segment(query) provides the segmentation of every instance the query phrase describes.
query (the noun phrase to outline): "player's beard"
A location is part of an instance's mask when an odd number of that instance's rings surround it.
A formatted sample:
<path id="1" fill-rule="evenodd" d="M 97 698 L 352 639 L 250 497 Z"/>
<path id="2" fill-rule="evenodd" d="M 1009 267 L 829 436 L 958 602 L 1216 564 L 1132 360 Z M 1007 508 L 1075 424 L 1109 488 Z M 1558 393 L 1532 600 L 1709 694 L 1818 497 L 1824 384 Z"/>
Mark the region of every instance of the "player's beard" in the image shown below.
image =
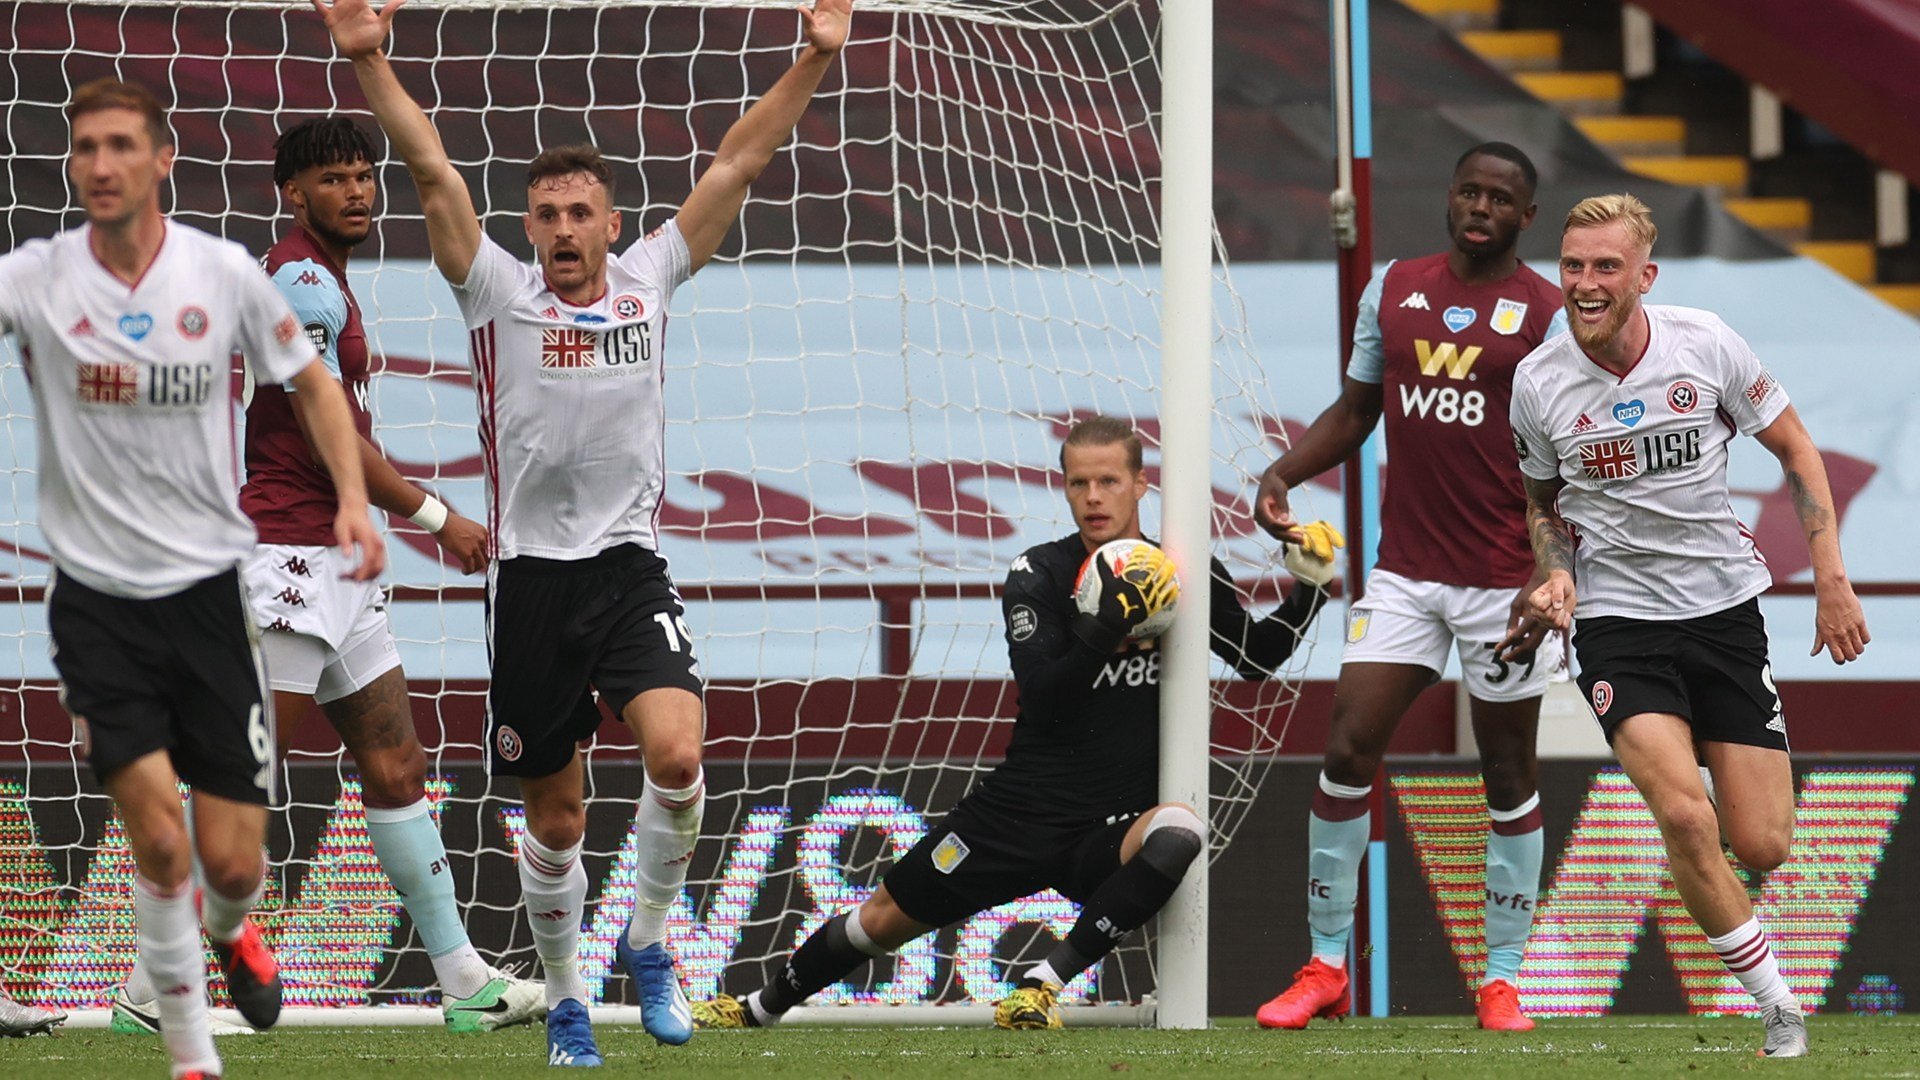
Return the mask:
<path id="1" fill-rule="evenodd" d="M 1603 349 L 1621 332 L 1628 320 L 1637 312 L 1638 298 L 1631 295 L 1625 298 L 1614 298 L 1608 309 L 1608 316 L 1604 322 L 1591 326 L 1580 320 L 1578 309 L 1572 302 L 1568 302 L 1569 329 L 1578 344 L 1588 351 Z"/>
<path id="2" fill-rule="evenodd" d="M 371 221 L 367 230 L 357 236 L 346 234 L 329 224 L 324 224 L 317 220 L 309 220 L 308 225 L 319 238 L 329 244 L 350 250 L 364 242 L 371 234 Z"/>

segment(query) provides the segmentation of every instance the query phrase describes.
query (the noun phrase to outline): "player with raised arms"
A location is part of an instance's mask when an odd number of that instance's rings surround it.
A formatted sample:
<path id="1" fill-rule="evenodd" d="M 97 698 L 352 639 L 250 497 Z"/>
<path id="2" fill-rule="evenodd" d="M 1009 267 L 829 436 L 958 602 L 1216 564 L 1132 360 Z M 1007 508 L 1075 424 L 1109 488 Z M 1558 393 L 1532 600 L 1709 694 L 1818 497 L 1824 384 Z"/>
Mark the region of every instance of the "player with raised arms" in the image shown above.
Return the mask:
<path id="1" fill-rule="evenodd" d="M 577 747 L 601 722 L 592 692 L 631 728 L 644 758 L 645 780 L 635 819 L 637 854 L 634 916 L 617 944 L 617 957 L 637 986 L 645 1029 L 663 1044 L 685 1043 L 694 1026 L 665 938 L 667 914 L 681 891 L 703 814 L 703 684 L 681 602 L 658 550 L 657 522 L 664 482 L 663 334 L 672 292 L 712 258 L 738 217 L 750 185 L 785 143 L 847 39 L 851 0 L 822 0 L 800 12 L 806 42 L 791 69 L 731 127 L 677 215 L 615 257 L 608 254 L 624 224 L 614 205 L 615 173 L 594 146 L 568 146 L 542 151 L 529 166 L 525 232 L 538 257 L 530 266 L 484 235 L 470 193 L 427 116 L 402 87 L 383 50 L 401 0 L 374 11 L 365 0 L 314 0 L 340 54 L 350 60 L 370 107 L 416 182 L 436 266 L 452 285 L 469 329 L 496 561 L 489 579 L 488 630 L 492 669 L 486 740 L 490 772 L 519 777 L 528 826 L 520 847 L 520 880 L 546 981 L 549 1062 L 587 1067 L 602 1063 L 586 1009 L 588 991 L 578 968 L 578 937 L 587 884 L 580 858 L 585 821 L 584 768 Z"/>
<path id="2" fill-rule="evenodd" d="M 1010 662 L 1020 707 L 1005 758 L 964 796 L 939 824 L 892 866 L 882 882 L 858 907 L 836 914 L 794 951 L 775 980 L 740 999 L 725 994 L 693 1006 L 702 1027 L 769 1027 L 810 996 L 928 932 L 1050 887 L 1084 906 L 1073 928 L 995 1009 L 995 1024 L 1006 1029 L 1061 1028 L 1056 995 L 1161 909 L 1206 844 L 1203 823 L 1190 806 L 1158 801 L 1159 661 L 1156 634 L 1170 625 L 1177 589 L 1171 560 L 1145 541 L 1123 556 L 1120 574 L 1102 549 L 1116 541 L 1143 541 L 1138 505 L 1149 489 L 1139 438 L 1123 420 L 1097 416 L 1074 425 L 1061 448 L 1061 465 L 1076 532 L 1029 550 L 1013 561 L 1002 597 Z M 1276 611 L 1259 621 L 1248 615 L 1220 562 L 1211 562 L 1212 650 L 1246 679 L 1266 679 L 1292 654 L 1305 627 L 1324 602 L 1338 534 L 1321 522 L 1304 528 L 1315 555 L 1290 546 L 1287 563 L 1299 582 Z"/>
<path id="3" fill-rule="evenodd" d="M 329 525 L 336 508 L 335 488 L 296 420 L 292 385 L 249 385 L 242 508 L 254 522 L 261 540 L 244 570 L 275 700 L 282 753 L 315 701 L 339 735 L 361 779 L 368 834 L 381 867 L 401 898 L 440 981 L 444 1022 L 454 1032 L 486 1031 L 539 1019 L 546 1009 L 541 987 L 490 968 L 474 949 L 462 923 L 445 851 L 425 797 L 426 757 L 413 724 L 406 685 L 379 583 L 343 578 Z M 292 209 L 293 225 L 268 252 L 264 265 L 331 373 L 347 391 L 371 503 L 426 528 L 468 574 L 487 566 L 487 531 L 406 481 L 371 441 L 369 354 L 360 309 L 345 276 L 350 253 L 371 234 L 376 196 L 373 146 L 363 131 L 342 115 L 303 120 L 282 134 L 275 144 L 274 181 Z M 143 966 L 137 964 L 113 1004 L 113 1028 L 125 1032 L 158 1031 L 156 995 Z"/>
<path id="4" fill-rule="evenodd" d="M 1712 947 L 1760 1008 L 1765 1027 L 1762 1057 L 1801 1057 L 1809 1049 L 1801 1006 L 1785 982 L 1744 886 L 1724 856 L 1721 835 L 1743 865 L 1764 874 L 1786 861 L 1792 838 L 1796 802 L 1785 715 L 1770 669 L 1767 634 L 1757 599 L 1773 581 L 1751 534 L 1733 513 L 1726 472 L 1735 434 L 1750 435 L 1779 460 L 1809 547 L 1816 594 L 1814 646 L 1840 665 L 1858 658 L 1869 640 L 1865 617 L 1843 569 L 1835 508 L 1822 458 L 1783 388 L 1740 336 L 1710 311 L 1641 302 L 1658 275 L 1650 254 L 1658 234 L 1648 207 L 1629 194 L 1588 197 L 1569 212 L 1563 233 L 1559 274 L 1572 330 L 1529 356 L 1515 375 L 1511 425 L 1527 491 L 1531 543 L 1546 581 L 1530 596 L 1535 616 L 1573 633 L 1581 689 L 1616 755 L 1661 828 L 1675 887 Z"/>
<path id="5" fill-rule="evenodd" d="M 212 939 L 237 1009 L 255 1027 L 271 1026 L 281 1011 L 278 966 L 248 916 L 264 885 L 266 810 L 275 788 L 274 720 L 240 569 L 253 550 L 256 530 L 237 504 L 230 365 L 238 352 L 261 381 L 296 387 L 295 409 L 338 493 L 328 535 L 345 556 L 333 571 L 371 582 L 385 566 L 384 545 L 370 522 L 353 419 L 345 398 L 285 302 L 244 249 L 165 218 L 158 197 L 175 159 L 164 109 L 145 88 L 106 78 L 80 87 L 71 99 L 68 174 L 87 220 L 84 225 L 0 257 L 0 331 L 17 335 L 36 403 L 40 518 L 56 567 L 47 605 L 53 658 L 81 748 L 122 818 L 136 867 L 134 901 L 140 957 L 158 993 L 158 1018 L 176 1078 L 218 1077 L 222 1067 L 209 1033 L 201 929 Z M 191 833 L 177 788 L 182 780 L 194 790 Z M 205 874 L 198 910 L 190 871 L 196 855 Z"/>
<path id="6" fill-rule="evenodd" d="M 1524 615 L 1532 564 L 1524 521 L 1525 503 L 1506 420 L 1512 373 L 1522 358 L 1556 330 L 1559 299 L 1552 285 L 1518 259 L 1514 246 L 1535 215 L 1536 170 L 1522 150 L 1497 141 L 1471 147 L 1457 161 L 1447 193 L 1448 251 L 1389 264 L 1362 293 L 1342 394 L 1263 475 L 1254 507 L 1259 524 L 1284 541 L 1299 539 L 1287 492 L 1356 454 L 1385 414 L 1388 455 L 1378 561 L 1351 612 L 1323 766 L 1310 812 L 1307 903 L 1312 955 L 1288 987 L 1257 1012 L 1261 1027 L 1302 1029 L 1315 1017 L 1341 1017 L 1350 1010 L 1347 962 L 1361 860 L 1368 845 L 1368 797 L 1394 730 L 1418 696 L 1441 677 L 1449 651 L 1458 651 L 1492 824 L 1487 842 L 1485 929 L 1489 963 L 1475 1002 L 1480 1027 L 1524 1032 L 1534 1025 L 1519 1009 L 1516 983 L 1531 924 L 1543 853 L 1535 748 L 1539 708 L 1552 664 L 1535 656 L 1545 629 Z M 1508 651 L 1495 650 L 1515 619 L 1530 631 Z"/>

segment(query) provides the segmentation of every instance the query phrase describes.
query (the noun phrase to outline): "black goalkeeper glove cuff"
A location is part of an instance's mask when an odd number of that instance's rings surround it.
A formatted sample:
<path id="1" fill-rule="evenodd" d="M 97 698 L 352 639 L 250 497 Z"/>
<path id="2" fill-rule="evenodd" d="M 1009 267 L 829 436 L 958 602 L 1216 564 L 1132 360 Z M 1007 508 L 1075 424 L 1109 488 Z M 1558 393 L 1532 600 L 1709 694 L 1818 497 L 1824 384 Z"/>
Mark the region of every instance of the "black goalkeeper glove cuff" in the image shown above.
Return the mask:
<path id="1" fill-rule="evenodd" d="M 1123 643 L 1127 636 L 1126 631 L 1114 628 L 1096 615 L 1081 613 L 1076 616 L 1070 625 L 1071 631 L 1077 639 L 1100 655 L 1105 656 L 1112 653 Z"/>

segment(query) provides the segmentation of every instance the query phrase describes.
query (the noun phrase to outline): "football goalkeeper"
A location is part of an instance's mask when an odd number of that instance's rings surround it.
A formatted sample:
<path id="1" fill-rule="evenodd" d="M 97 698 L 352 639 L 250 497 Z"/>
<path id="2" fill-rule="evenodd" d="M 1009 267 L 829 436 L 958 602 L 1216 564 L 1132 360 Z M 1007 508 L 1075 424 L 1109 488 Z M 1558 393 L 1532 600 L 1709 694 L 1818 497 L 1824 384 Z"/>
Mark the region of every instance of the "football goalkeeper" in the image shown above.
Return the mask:
<path id="1" fill-rule="evenodd" d="M 1163 906 L 1205 844 L 1202 821 L 1187 805 L 1157 802 L 1160 658 L 1155 641 L 1130 634 L 1173 602 L 1171 563 L 1155 550 L 1140 583 L 1118 579 L 1103 565 L 1098 613 L 1081 612 L 1074 597 L 1076 577 L 1090 553 L 1112 540 L 1142 538 L 1137 505 L 1148 489 L 1139 439 L 1126 422 L 1100 416 L 1075 425 L 1062 448 L 1061 461 L 1076 533 L 1029 550 L 1014 561 L 1002 597 L 1012 671 L 1019 691 L 1019 714 L 1004 762 L 980 780 L 936 828 L 896 863 L 869 899 L 823 924 L 790 956 L 776 980 L 739 1000 L 727 994 L 691 1006 L 698 1027 L 770 1027 L 794 1006 L 862 966 L 937 928 L 1050 887 L 1083 906 L 1074 928 L 995 1010 L 996 1025 L 1016 1029 L 1061 1027 L 1055 996 L 1066 983 L 1097 962 Z M 1301 582 L 1271 616 L 1257 621 L 1245 611 L 1220 563 L 1212 563 L 1212 650 L 1248 679 L 1265 679 L 1292 654 L 1303 630 L 1324 602 L 1338 534 L 1316 523 L 1303 546 L 1288 548 L 1288 567 Z"/>

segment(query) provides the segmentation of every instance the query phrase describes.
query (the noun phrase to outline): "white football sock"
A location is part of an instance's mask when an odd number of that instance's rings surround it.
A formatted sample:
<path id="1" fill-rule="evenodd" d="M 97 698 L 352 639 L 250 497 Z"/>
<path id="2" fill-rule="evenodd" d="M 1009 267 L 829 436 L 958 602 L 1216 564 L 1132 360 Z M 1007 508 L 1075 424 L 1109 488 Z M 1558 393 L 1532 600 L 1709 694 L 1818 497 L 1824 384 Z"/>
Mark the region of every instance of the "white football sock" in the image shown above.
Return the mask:
<path id="1" fill-rule="evenodd" d="M 529 831 L 520 841 L 519 873 L 532 934 L 544 971 L 547 1003 L 550 1009 L 568 998 L 587 1004 L 587 989 L 578 969 L 578 937 L 587 885 L 586 874 L 580 861 L 581 843 L 560 851 L 546 848 Z"/>
<path id="2" fill-rule="evenodd" d="M 211 885 L 203 889 L 201 900 L 201 918 L 209 939 L 222 944 L 231 944 L 239 938 L 246 918 L 257 904 L 264 890 L 264 866 L 262 876 L 248 893 L 238 898 L 227 898 Z"/>
<path id="3" fill-rule="evenodd" d="M 1766 934 L 1753 917 L 1726 935 L 1708 938 L 1709 943 L 1732 973 L 1763 1009 L 1775 1005 L 1792 1004 L 1798 1009 L 1798 1002 L 1783 980 Z"/>
<path id="4" fill-rule="evenodd" d="M 635 820 L 636 847 L 635 904 L 627 932 L 628 947 L 640 950 L 666 938 L 666 921 L 674 901 L 680 896 L 700 829 L 704 806 L 704 771 L 697 773 L 692 783 L 683 789 L 664 789 L 656 786 L 652 776 L 647 776 Z"/>
<path id="5" fill-rule="evenodd" d="M 136 878 L 134 893 L 139 953 L 155 991 L 163 1038 L 172 1060 L 173 1077 L 195 1070 L 218 1074 L 222 1067 L 211 1036 L 206 992 L 204 956 L 190 881 L 168 891 L 141 877 Z"/>

